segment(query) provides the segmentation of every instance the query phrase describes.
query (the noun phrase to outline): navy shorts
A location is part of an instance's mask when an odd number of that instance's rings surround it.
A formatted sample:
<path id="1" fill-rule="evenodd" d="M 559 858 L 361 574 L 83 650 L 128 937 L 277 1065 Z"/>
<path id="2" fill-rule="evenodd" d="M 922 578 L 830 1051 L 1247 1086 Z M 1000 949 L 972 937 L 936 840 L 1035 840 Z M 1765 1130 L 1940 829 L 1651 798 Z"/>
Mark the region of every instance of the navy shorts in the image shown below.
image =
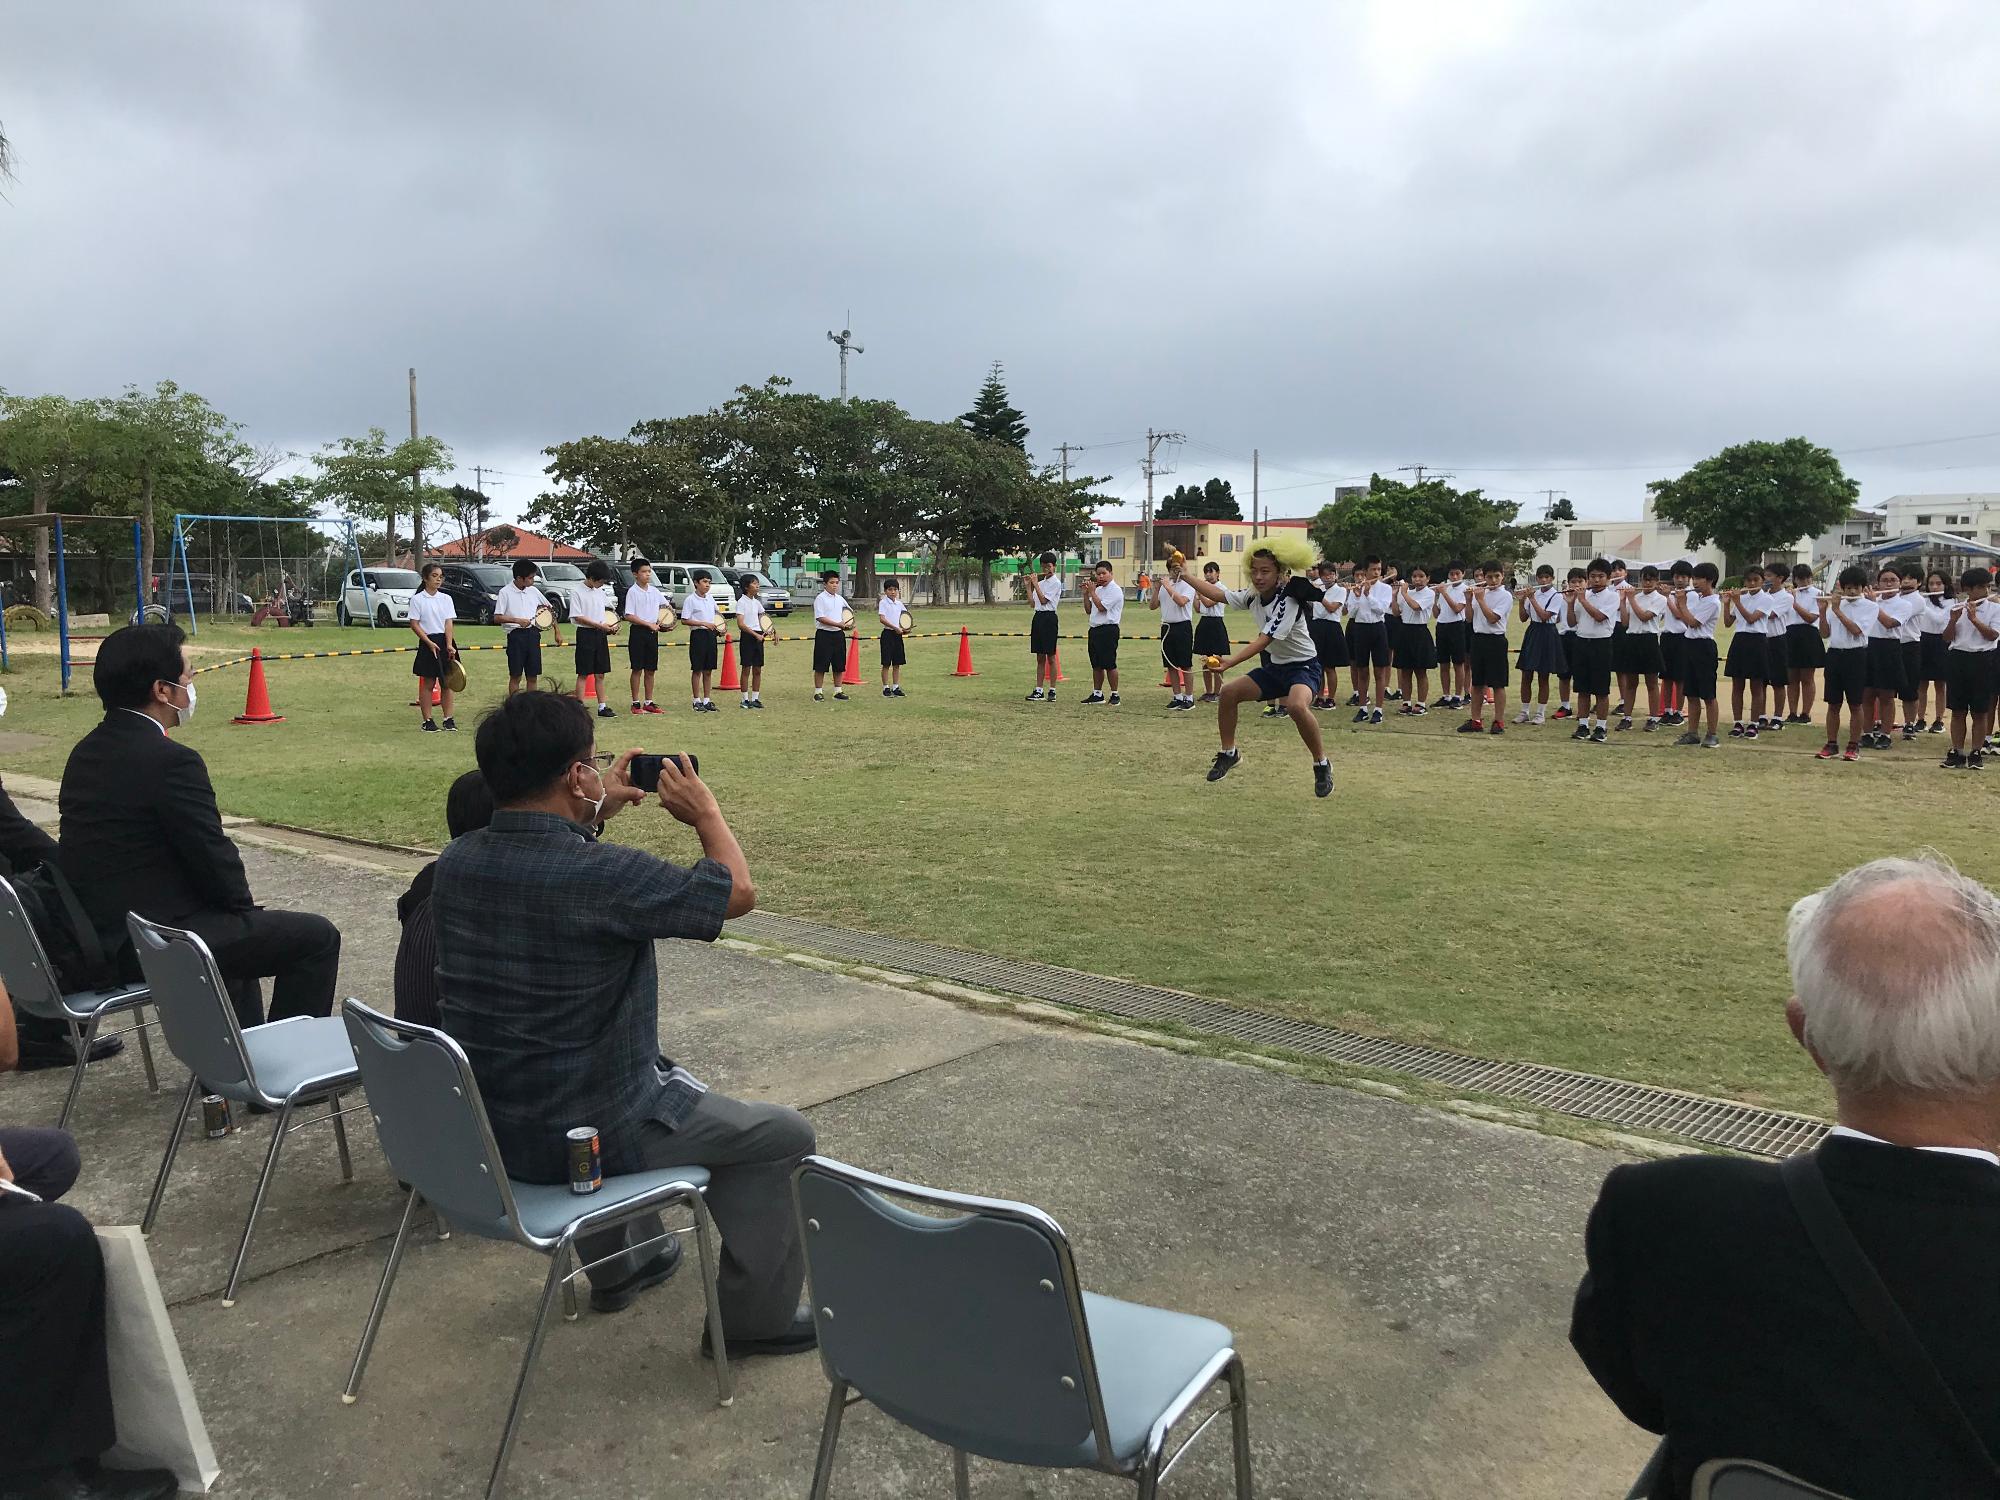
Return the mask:
<path id="1" fill-rule="evenodd" d="M 714 632 L 701 627 L 689 630 L 687 647 L 690 672 L 712 672 L 717 666 L 720 637 Z"/>
<path id="2" fill-rule="evenodd" d="M 1390 643 L 1386 621 L 1365 622 L 1349 621 L 1347 628 L 1347 643 L 1350 660 L 1354 667 L 1366 669 L 1371 666 L 1385 668 L 1390 665 Z"/>
<path id="3" fill-rule="evenodd" d="M 506 653 L 509 676 L 535 678 L 543 673 L 540 636 L 535 629 L 524 627 L 510 630 L 506 637 Z"/>
<path id="4" fill-rule="evenodd" d="M 611 671 L 609 637 L 604 631 L 578 626 L 574 643 L 575 670 L 578 677 L 602 676 Z"/>
<path id="5" fill-rule="evenodd" d="M 1248 674 L 1249 679 L 1258 686 L 1260 702 L 1286 698 L 1293 687 L 1306 685 L 1316 697 L 1324 680 L 1320 661 L 1314 659 L 1304 662 L 1260 665 Z"/>
<path id="6" fill-rule="evenodd" d="M 628 643 L 631 671 L 657 670 L 659 655 L 659 633 L 639 625 L 633 625 Z"/>
<path id="7" fill-rule="evenodd" d="M 1030 633 L 1031 653 L 1037 656 L 1050 656 L 1058 652 L 1058 618 L 1056 612 L 1052 610 L 1036 610 L 1032 616 Z"/>

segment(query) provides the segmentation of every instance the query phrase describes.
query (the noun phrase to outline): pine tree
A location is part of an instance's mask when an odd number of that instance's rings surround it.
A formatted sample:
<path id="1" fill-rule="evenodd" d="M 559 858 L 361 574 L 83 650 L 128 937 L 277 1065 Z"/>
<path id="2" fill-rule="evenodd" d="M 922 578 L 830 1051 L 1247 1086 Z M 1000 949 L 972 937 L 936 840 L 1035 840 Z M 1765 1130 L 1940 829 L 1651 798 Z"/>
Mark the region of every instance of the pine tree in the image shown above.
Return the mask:
<path id="1" fill-rule="evenodd" d="M 960 422 L 976 436 L 984 440 L 1001 442 L 1025 452 L 1028 429 L 1023 413 L 1011 405 L 1004 381 L 1003 364 L 996 360 L 980 390 L 973 409 L 959 418 Z"/>

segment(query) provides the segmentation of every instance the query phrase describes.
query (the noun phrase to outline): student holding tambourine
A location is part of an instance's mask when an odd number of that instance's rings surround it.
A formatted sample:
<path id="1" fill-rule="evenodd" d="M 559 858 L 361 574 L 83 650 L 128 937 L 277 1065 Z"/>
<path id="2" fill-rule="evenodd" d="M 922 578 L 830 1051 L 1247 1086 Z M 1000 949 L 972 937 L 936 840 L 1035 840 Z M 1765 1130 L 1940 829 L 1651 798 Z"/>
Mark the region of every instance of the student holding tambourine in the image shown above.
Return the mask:
<path id="1" fill-rule="evenodd" d="M 742 708 L 762 710 L 761 681 L 767 643 L 775 638 L 775 629 L 761 600 L 761 579 L 756 573 L 745 573 L 742 578 L 735 613 L 739 629 L 738 648 L 741 672 Z"/>
<path id="2" fill-rule="evenodd" d="M 844 701 L 847 697 L 840 683 L 840 674 L 844 670 L 847 633 L 853 628 L 854 614 L 839 590 L 839 575 L 836 570 L 823 573 L 823 590 L 814 596 L 815 631 L 813 661 L 814 700 L 824 700 L 824 678 L 831 671 L 835 682 L 834 699 Z"/>
<path id="3" fill-rule="evenodd" d="M 693 711 L 719 712 L 710 695 L 723 628 L 717 603 L 711 591 L 712 580 L 706 569 L 694 573 L 691 592 L 681 601 L 680 617 L 689 629 L 688 647 Z"/>
<path id="4" fill-rule="evenodd" d="M 542 669 L 540 630 L 553 629 L 555 646 L 564 645 L 552 606 L 533 582 L 539 571 L 534 562 L 522 558 L 513 564 L 512 583 L 502 587 L 496 598 L 491 622 L 506 628 L 505 645 L 509 676 L 509 696 L 527 687 L 531 691 L 539 686 Z"/>
<path id="5" fill-rule="evenodd" d="M 627 589 L 622 607 L 622 618 L 632 626 L 628 644 L 632 714 L 661 714 L 653 698 L 658 663 L 660 634 L 674 628 L 678 618 L 665 592 L 654 586 L 652 566 L 645 559 L 632 562 L 633 584 Z"/>
<path id="6" fill-rule="evenodd" d="M 882 695 L 888 698 L 901 698 L 905 696 L 900 684 L 900 672 L 906 661 L 905 638 L 913 627 L 912 617 L 901 601 L 899 580 L 891 578 L 884 581 L 878 607 L 878 614 L 882 627 L 879 641 Z"/>

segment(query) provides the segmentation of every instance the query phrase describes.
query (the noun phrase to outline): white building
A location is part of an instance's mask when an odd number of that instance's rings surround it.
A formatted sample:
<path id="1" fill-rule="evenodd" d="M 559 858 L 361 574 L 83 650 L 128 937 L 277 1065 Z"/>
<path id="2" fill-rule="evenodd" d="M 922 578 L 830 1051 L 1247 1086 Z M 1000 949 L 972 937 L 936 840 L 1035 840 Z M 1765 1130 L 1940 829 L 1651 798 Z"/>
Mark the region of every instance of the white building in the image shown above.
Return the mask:
<path id="1" fill-rule="evenodd" d="M 1712 546 L 1689 549 L 1686 529 L 1656 518 L 1653 499 L 1649 493 L 1642 503 L 1642 518 L 1615 520 L 1583 519 L 1560 523 L 1557 538 L 1536 551 L 1530 570 L 1546 565 L 1552 567 L 1559 579 L 1572 567 L 1583 567 L 1596 557 L 1621 560 L 1635 567 L 1646 563 L 1667 564 L 1683 558 L 1691 562 L 1711 561 L 1721 570 L 1726 562 L 1720 550 Z"/>
<path id="2" fill-rule="evenodd" d="M 1960 537 L 1983 547 L 2000 548 L 2000 492 L 1904 494 L 1889 497 L 1884 506 L 1884 535 L 1892 537 L 1927 531 L 1940 532 Z"/>

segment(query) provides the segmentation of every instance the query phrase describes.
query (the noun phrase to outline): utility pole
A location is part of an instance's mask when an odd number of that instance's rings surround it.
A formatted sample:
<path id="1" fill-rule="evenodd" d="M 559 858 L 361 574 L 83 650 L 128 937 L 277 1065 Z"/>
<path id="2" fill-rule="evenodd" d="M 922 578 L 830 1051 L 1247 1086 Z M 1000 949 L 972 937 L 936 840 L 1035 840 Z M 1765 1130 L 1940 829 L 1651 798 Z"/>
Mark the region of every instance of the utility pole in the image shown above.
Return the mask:
<path id="1" fill-rule="evenodd" d="M 1142 556 L 1137 569 L 1142 572 L 1149 568 L 1153 557 L 1154 477 L 1157 472 L 1171 472 L 1170 467 L 1155 462 L 1156 448 L 1163 442 L 1185 442 L 1184 434 L 1172 431 L 1155 431 L 1149 428 L 1146 434 L 1146 455 L 1142 463 L 1146 481 L 1146 494 L 1143 515 L 1142 540 Z"/>
<path id="2" fill-rule="evenodd" d="M 474 547 L 478 561 L 484 562 L 484 548 L 488 518 L 488 508 L 486 504 L 486 481 L 482 478 L 486 470 L 482 465 L 473 465 L 475 477 L 475 490 L 480 497 L 477 516 L 478 526 L 474 538 Z"/>
<path id="3" fill-rule="evenodd" d="M 1423 484 L 1427 471 L 1433 478 L 1440 479 L 1455 477 L 1452 472 L 1436 470 L 1430 466 L 1422 464 L 1399 466 L 1398 471 L 1405 472 L 1414 471 L 1415 477 L 1414 483 Z"/>
<path id="4" fill-rule="evenodd" d="M 423 513 L 421 489 L 421 469 L 412 469 L 412 513 L 413 559 L 420 570 L 423 562 Z M 408 371 L 410 436 L 413 443 L 419 435 L 415 368 L 411 366 Z M 395 563 L 393 540 L 390 536 L 391 565 Z"/>
<path id="5" fill-rule="evenodd" d="M 1566 496 L 1567 490 L 1550 488 L 1538 492 L 1545 494 L 1546 500 L 1544 515 L 1545 519 L 1554 506 L 1557 496 Z"/>
<path id="6" fill-rule="evenodd" d="M 840 366 L 840 398 L 846 400 L 848 393 L 848 359 L 850 352 L 857 355 L 865 352 L 865 348 L 854 342 L 850 329 L 844 327 L 838 335 L 829 330 L 826 337 L 838 346 Z M 851 311 L 849 317 L 851 322 Z"/>
<path id="7" fill-rule="evenodd" d="M 1253 447 L 1253 493 L 1252 516 L 1252 539 L 1255 540 L 1260 534 L 1258 530 L 1260 490 L 1260 450 Z"/>
<path id="8" fill-rule="evenodd" d="M 1085 451 L 1084 446 L 1067 443 L 1057 445 L 1061 456 L 1061 476 L 1064 483 L 1068 483 L 1070 464 L 1069 455 L 1073 452 Z"/>

